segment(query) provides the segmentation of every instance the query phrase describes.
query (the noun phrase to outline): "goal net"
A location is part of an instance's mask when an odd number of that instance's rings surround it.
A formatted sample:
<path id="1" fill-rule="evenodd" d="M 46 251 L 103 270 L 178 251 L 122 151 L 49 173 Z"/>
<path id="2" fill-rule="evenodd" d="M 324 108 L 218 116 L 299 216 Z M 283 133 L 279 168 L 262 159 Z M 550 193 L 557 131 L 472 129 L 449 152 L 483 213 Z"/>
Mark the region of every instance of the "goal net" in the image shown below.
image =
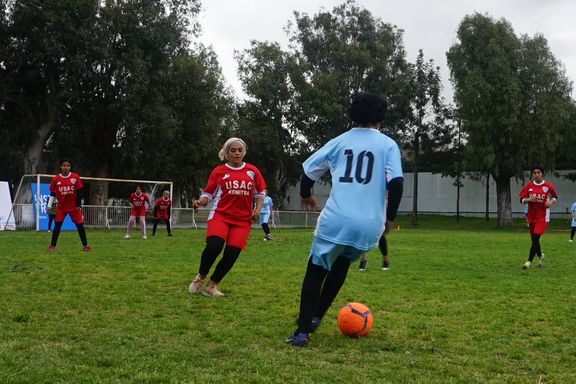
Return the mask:
<path id="1" fill-rule="evenodd" d="M 125 227 L 128 221 L 130 213 L 129 196 L 139 186 L 149 196 L 152 209 L 156 200 L 162 196 L 163 191 L 167 190 L 173 196 L 173 183 L 169 181 L 137 180 L 85 177 L 81 176 L 85 186 L 83 193 L 84 197 L 82 206 L 85 225 L 89 227 L 112 228 Z M 50 195 L 49 186 L 54 175 L 42 174 L 24 175 L 21 179 L 14 196 L 12 207 L 8 218 L 16 225 L 16 229 L 34 229 L 38 231 L 48 230 L 49 218 L 47 207 L 48 200 Z M 66 230 L 76 230 L 75 226 L 67 216 L 61 229 Z"/>

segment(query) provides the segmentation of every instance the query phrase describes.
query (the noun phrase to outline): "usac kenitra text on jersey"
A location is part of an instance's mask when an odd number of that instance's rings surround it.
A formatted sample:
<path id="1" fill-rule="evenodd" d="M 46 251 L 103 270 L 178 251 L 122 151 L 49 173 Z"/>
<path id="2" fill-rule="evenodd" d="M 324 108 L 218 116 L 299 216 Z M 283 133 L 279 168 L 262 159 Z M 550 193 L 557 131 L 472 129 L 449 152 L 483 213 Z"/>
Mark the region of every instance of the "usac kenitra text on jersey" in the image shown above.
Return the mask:
<path id="1" fill-rule="evenodd" d="M 265 197 L 266 184 L 260 172 L 254 165 L 244 162 L 240 168 L 234 168 L 226 164 L 220 165 L 213 169 L 210 175 L 201 197 L 206 197 L 212 204 L 212 209 L 208 218 L 211 219 L 216 212 L 230 219 L 237 220 L 251 220 L 253 201 L 256 197 L 261 199 Z"/>
<path id="2" fill-rule="evenodd" d="M 164 197 L 161 197 L 156 200 L 155 206 L 158 210 L 165 211 L 169 209 L 170 209 L 172 202 L 172 198 L 164 199 Z"/>
<path id="3" fill-rule="evenodd" d="M 51 193 L 54 193 L 58 203 L 57 209 L 67 211 L 75 209 L 77 206 L 77 194 L 79 190 L 84 188 L 84 185 L 78 174 L 72 172 L 65 176 L 58 174 L 52 180 L 49 189 Z"/>
<path id="4" fill-rule="evenodd" d="M 139 195 L 134 192 L 129 196 L 129 201 L 135 209 L 142 208 L 140 207 L 145 207 L 146 202 L 150 202 L 149 198 L 146 193 L 142 192 Z"/>

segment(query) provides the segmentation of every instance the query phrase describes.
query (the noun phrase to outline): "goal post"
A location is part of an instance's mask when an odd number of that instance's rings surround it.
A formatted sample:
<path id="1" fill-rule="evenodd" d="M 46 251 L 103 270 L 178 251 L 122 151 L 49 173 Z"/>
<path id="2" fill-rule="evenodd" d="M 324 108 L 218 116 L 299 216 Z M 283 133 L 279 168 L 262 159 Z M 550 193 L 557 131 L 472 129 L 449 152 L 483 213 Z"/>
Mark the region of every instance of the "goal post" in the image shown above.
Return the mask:
<path id="1" fill-rule="evenodd" d="M 80 176 L 84 184 L 83 206 L 84 220 L 86 226 L 108 228 L 125 226 L 129 218 L 130 208 L 128 197 L 139 185 L 150 198 L 150 206 L 152 210 L 157 198 L 161 197 L 164 190 L 168 190 L 172 198 L 174 189 L 172 181 L 143 180 L 89 177 Z M 23 175 L 14 196 L 11 210 L 8 218 L 14 220 L 17 229 L 33 229 L 39 231 L 48 229 L 48 219 L 47 204 L 50 193 L 49 188 L 50 182 L 54 176 L 50 174 Z M 67 216 L 62 229 L 64 230 L 76 228 Z M 90 201 L 97 201 L 97 204 L 90 204 Z"/>

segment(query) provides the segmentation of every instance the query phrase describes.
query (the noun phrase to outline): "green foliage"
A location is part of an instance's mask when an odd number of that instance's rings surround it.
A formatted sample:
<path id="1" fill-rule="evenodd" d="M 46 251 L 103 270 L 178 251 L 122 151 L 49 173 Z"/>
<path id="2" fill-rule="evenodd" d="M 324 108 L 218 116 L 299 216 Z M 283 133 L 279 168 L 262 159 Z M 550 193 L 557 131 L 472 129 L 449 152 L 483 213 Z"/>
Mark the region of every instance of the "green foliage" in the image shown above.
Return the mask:
<path id="1" fill-rule="evenodd" d="M 75 170 L 89 176 L 173 179 L 178 190 L 194 194 L 213 163 L 204 154 L 217 152 L 217 147 L 227 134 L 225 126 L 233 116 L 231 97 L 225 92 L 220 71 L 213 52 L 192 42 L 199 28 L 195 20 L 200 8 L 199 0 L 128 1 L 81 1 L 77 0 L 23 1 L 17 0 L 3 21 L 0 38 L 9 42 L 0 71 L 3 81 L 0 95 L 3 108 L 0 128 L 13 152 L 6 154 L 24 160 L 20 169 L 26 171 L 53 172 L 58 159 L 64 157 L 72 159 L 76 165 Z"/>
<path id="2" fill-rule="evenodd" d="M 571 85 L 559 63 L 551 53 L 546 40 L 541 36 L 517 38 L 510 23 L 503 19 L 496 21 L 489 17 L 477 13 L 464 18 L 457 31 L 458 42 L 451 47 L 447 56 L 455 91 L 455 98 L 463 128 L 467 135 L 466 160 L 477 172 L 492 174 L 497 185 L 499 219 L 502 225 L 510 225 L 510 178 L 519 175 L 533 163 L 542 163 L 549 169 L 553 168 L 560 141 L 560 133 L 569 117 Z"/>
<path id="3" fill-rule="evenodd" d="M 296 118 L 293 106 L 295 91 L 293 84 L 300 75 L 296 69 L 296 64 L 290 55 L 282 51 L 277 43 L 266 43 L 252 42 L 252 47 L 248 50 L 236 53 L 239 69 L 240 78 L 250 98 L 239 105 L 238 112 L 239 116 L 237 134 L 245 140 L 248 146 L 247 160 L 257 165 L 263 174 L 268 186 L 268 193 L 280 204 L 289 186 L 294 184 L 300 175 L 300 166 L 298 159 L 301 148 L 300 140 L 297 136 L 292 121 Z"/>
<path id="4" fill-rule="evenodd" d="M 187 287 L 197 271 L 204 238 L 204 230 L 177 230 L 171 239 L 162 231 L 145 241 L 140 239 L 124 240 L 121 231 L 87 231 L 95 252 L 83 255 L 76 232 L 63 232 L 56 253 L 45 252 L 50 234 L 26 232 L 0 232 L 0 296 L 4 299 L 0 319 L 0 382 L 5 383 L 42 382 L 81 382 L 332 383 L 523 383 L 536 382 L 571 383 L 575 381 L 574 305 L 571 298 L 576 262 L 568 239 L 568 220 L 556 221 L 541 241 L 548 260 L 543 269 L 521 270 L 529 245 L 529 236 L 520 224 L 514 229 L 499 230 L 479 219 L 464 219 L 457 227 L 454 218 L 421 216 L 419 228 L 410 228 L 408 217 L 399 217 L 400 230 L 388 235 L 392 270 L 385 272 L 379 270 L 380 256 L 376 250 L 370 252 L 367 272 L 358 272 L 354 263 L 339 294 L 307 349 L 292 348 L 282 342 L 293 329 L 312 231 L 275 229 L 273 242 L 263 242 L 261 230 L 253 230 L 247 248 L 219 287 L 227 296 L 217 299 L 188 295 Z M 341 336 L 336 325 L 337 310 L 349 301 L 366 302 L 376 317 L 370 335 L 356 340 Z"/>

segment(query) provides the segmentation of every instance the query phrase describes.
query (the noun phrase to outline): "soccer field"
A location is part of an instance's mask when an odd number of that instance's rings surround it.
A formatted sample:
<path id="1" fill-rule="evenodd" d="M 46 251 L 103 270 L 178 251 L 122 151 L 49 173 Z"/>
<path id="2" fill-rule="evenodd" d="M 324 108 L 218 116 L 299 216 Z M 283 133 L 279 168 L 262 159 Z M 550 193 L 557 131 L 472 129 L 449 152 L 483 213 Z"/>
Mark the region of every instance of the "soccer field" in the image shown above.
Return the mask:
<path id="1" fill-rule="evenodd" d="M 481 220 L 467 219 L 456 225 L 455 218 L 423 218 L 418 228 L 408 225 L 408 218 L 400 218 L 401 229 L 388 235 L 391 271 L 380 271 L 380 253 L 370 251 L 367 271 L 359 272 L 355 263 L 351 268 L 346 283 L 306 349 L 284 345 L 284 339 L 293 331 L 312 230 L 273 230 L 271 243 L 262 241 L 262 230 L 253 230 L 248 247 L 220 286 L 225 298 L 190 297 L 186 288 L 197 272 L 203 244 L 204 230 L 175 230 L 175 237 L 167 237 L 164 228 L 146 241 L 136 237 L 124 241 L 122 231 L 87 230 L 93 253 L 84 254 L 76 232 L 62 233 L 56 253 L 47 253 L 50 233 L 0 232 L 0 383 L 134 382 L 139 383 L 576 383 L 576 283 L 576 243 L 568 243 L 568 221 L 555 223 L 541 240 L 547 263 L 542 269 L 521 270 L 529 250 L 529 236 L 519 223 L 515 229 L 499 230 Z M 351 339 L 341 335 L 336 325 L 337 310 L 351 300 L 367 304 L 374 314 L 374 326 L 365 338 Z"/>

